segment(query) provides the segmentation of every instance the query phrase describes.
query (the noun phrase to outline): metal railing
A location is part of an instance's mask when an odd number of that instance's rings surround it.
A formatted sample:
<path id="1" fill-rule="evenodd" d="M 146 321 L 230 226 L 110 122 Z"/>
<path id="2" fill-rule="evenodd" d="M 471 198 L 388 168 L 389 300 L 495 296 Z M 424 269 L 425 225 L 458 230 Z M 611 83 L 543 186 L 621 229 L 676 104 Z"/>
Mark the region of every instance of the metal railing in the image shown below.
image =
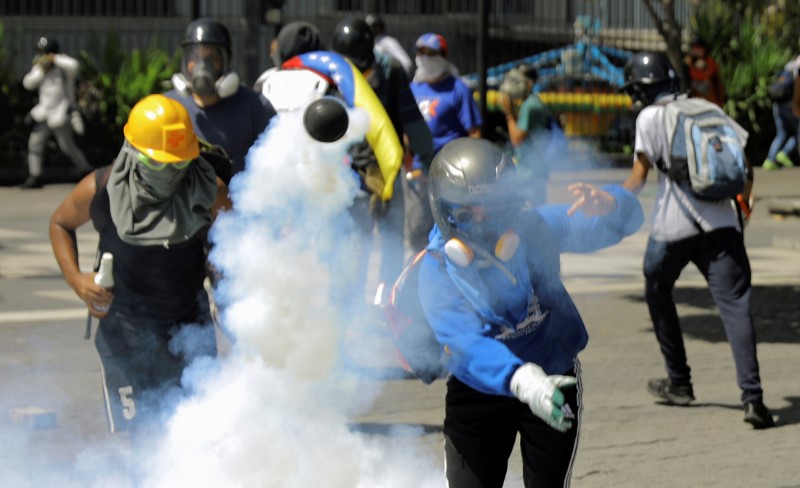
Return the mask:
<path id="1" fill-rule="evenodd" d="M 278 2 L 265 2 L 257 0 L 231 0 L 224 2 L 208 0 L 20 0 L 0 2 L 0 22 L 5 25 L 7 47 L 16 55 L 11 70 L 21 77 L 29 68 L 38 36 L 47 35 L 59 38 L 63 51 L 74 55 L 109 32 L 114 32 L 123 50 L 144 49 L 156 37 L 166 49 L 177 49 L 188 21 L 196 15 L 216 17 L 225 23 L 231 32 L 234 46 L 234 66 L 246 81 L 270 66 L 269 44 L 278 27 L 259 23 L 253 32 L 253 21 L 244 14 L 263 8 L 268 3 L 281 5 L 280 21 L 284 24 L 296 20 L 305 20 L 317 24 L 325 41 L 329 41 L 336 23 L 347 15 L 365 16 L 369 12 L 383 15 L 388 31 L 412 54 L 415 39 L 425 32 L 436 32 L 446 36 L 450 49 L 449 58 L 464 74 L 475 73 L 477 68 L 478 20 L 479 0 L 300 0 Z M 655 30 L 653 20 L 640 0 L 486 0 L 489 14 L 487 46 L 488 66 L 495 66 L 568 45 L 575 41 L 574 26 L 579 16 L 595 19 L 600 27 L 596 38 L 600 44 L 628 50 L 664 48 L 663 42 Z M 619 145 L 610 139 L 602 143 L 607 146 L 623 146 L 628 133 L 628 121 L 610 121 L 608 133 L 592 137 L 620 140 Z M 688 23 L 692 0 L 675 0 L 677 18 L 685 27 Z"/>

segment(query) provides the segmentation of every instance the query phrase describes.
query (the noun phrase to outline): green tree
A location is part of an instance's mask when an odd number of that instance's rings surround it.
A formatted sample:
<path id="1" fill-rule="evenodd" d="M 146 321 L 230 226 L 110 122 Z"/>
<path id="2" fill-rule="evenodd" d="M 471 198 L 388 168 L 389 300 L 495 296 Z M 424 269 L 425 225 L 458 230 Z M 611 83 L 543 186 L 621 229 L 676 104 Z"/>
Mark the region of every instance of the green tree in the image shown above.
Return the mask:
<path id="1" fill-rule="evenodd" d="M 753 161 L 761 161 L 774 135 L 774 128 L 771 110 L 772 103 L 766 92 L 769 81 L 784 65 L 796 55 L 798 21 L 786 22 L 793 15 L 800 14 L 797 2 L 782 2 L 761 0 L 735 3 L 731 9 L 731 2 L 719 0 L 706 0 L 695 9 L 691 22 L 691 30 L 707 42 L 711 55 L 720 63 L 722 79 L 728 98 L 725 108 L 726 112 L 749 131 L 748 153 Z"/>
<path id="2" fill-rule="evenodd" d="M 153 40 L 145 50 L 134 49 L 129 53 L 121 49 L 118 38 L 114 32 L 106 34 L 103 44 L 97 39 L 88 45 L 99 47 L 92 50 L 82 50 L 80 54 L 81 64 L 81 82 L 78 89 L 78 104 L 87 124 L 87 133 L 93 134 L 92 140 L 102 142 L 86 150 L 92 153 L 91 160 L 98 164 L 109 164 L 118 153 L 124 139 L 123 128 L 132 107 L 142 98 L 153 93 L 159 93 L 171 87 L 170 78 L 180 67 L 180 51 L 171 55 L 159 45 L 158 40 Z"/>
<path id="3" fill-rule="evenodd" d="M 667 50 L 666 54 L 673 66 L 677 67 L 682 66 L 683 61 L 682 42 L 682 36 L 683 28 L 678 21 L 676 16 L 674 0 L 641 0 L 650 15 L 653 19 L 657 30 L 664 40 L 667 46 Z M 688 86 L 688 81 L 685 79 L 684 70 L 678 70 L 681 77 L 683 87 Z"/>

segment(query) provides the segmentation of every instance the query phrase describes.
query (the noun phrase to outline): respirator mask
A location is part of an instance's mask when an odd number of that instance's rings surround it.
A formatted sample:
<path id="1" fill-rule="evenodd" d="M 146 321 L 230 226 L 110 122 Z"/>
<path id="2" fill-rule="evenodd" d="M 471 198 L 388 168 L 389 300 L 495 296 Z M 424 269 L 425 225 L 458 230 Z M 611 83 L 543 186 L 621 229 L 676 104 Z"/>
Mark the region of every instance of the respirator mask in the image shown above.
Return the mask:
<path id="1" fill-rule="evenodd" d="M 173 76 L 173 84 L 178 91 L 189 91 L 201 96 L 218 95 L 221 99 L 234 94 L 238 88 L 239 82 L 238 74 L 230 72 L 230 60 L 227 51 L 220 46 L 209 44 L 192 44 L 185 47 L 182 63 L 182 74 Z"/>

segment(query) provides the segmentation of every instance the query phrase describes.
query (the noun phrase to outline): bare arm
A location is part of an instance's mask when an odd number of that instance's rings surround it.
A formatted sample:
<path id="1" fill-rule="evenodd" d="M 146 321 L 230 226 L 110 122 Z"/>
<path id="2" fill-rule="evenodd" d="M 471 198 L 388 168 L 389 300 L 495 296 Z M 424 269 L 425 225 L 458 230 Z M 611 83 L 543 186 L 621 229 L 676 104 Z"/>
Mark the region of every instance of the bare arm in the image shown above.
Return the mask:
<path id="1" fill-rule="evenodd" d="M 475 127 L 468 129 L 468 136 L 472 138 L 480 139 L 482 137 L 481 128 L 479 127 Z"/>
<path id="2" fill-rule="evenodd" d="M 509 137 L 511 144 L 516 147 L 522 143 L 528 135 L 528 132 L 520 129 L 517 124 L 517 119 L 514 113 L 513 103 L 510 97 L 507 93 L 500 93 L 500 104 L 505 115 Z"/>
<path id="3" fill-rule="evenodd" d="M 212 219 L 215 219 L 221 211 L 226 211 L 231 209 L 232 203 L 229 197 L 228 188 L 222 180 L 217 176 L 217 195 L 214 203 L 211 209 Z"/>
<path id="4" fill-rule="evenodd" d="M 622 186 L 637 195 L 646 184 L 646 180 L 650 167 L 650 162 L 646 155 L 640 152 L 637 154 L 630 174 Z"/>
<path id="5" fill-rule="evenodd" d="M 92 305 L 109 306 L 113 298 L 113 294 L 108 290 L 94 283 L 95 272 L 82 273 L 79 266 L 77 240 L 75 230 L 90 220 L 90 204 L 96 191 L 94 172 L 82 179 L 75 188 L 62 202 L 52 215 L 49 227 L 50 239 L 55 258 L 67 283 L 86 304 L 91 315 L 102 319 L 108 312 L 100 312 Z"/>

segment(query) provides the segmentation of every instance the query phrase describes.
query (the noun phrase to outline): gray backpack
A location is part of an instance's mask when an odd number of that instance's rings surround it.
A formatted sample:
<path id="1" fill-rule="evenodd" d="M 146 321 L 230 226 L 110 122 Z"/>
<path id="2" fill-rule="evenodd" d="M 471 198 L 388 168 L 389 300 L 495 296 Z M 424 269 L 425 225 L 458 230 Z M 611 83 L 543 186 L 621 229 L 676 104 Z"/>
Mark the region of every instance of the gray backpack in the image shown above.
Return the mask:
<path id="1" fill-rule="evenodd" d="M 746 159 L 744 149 L 729 117 L 716 105 L 706 100 L 697 98 L 687 98 L 668 102 L 665 106 L 664 115 L 664 123 L 668 136 L 670 167 L 667 169 L 660 167 L 673 180 L 689 190 L 695 197 L 705 200 L 718 200 L 733 198 L 743 190 L 746 182 Z"/>

